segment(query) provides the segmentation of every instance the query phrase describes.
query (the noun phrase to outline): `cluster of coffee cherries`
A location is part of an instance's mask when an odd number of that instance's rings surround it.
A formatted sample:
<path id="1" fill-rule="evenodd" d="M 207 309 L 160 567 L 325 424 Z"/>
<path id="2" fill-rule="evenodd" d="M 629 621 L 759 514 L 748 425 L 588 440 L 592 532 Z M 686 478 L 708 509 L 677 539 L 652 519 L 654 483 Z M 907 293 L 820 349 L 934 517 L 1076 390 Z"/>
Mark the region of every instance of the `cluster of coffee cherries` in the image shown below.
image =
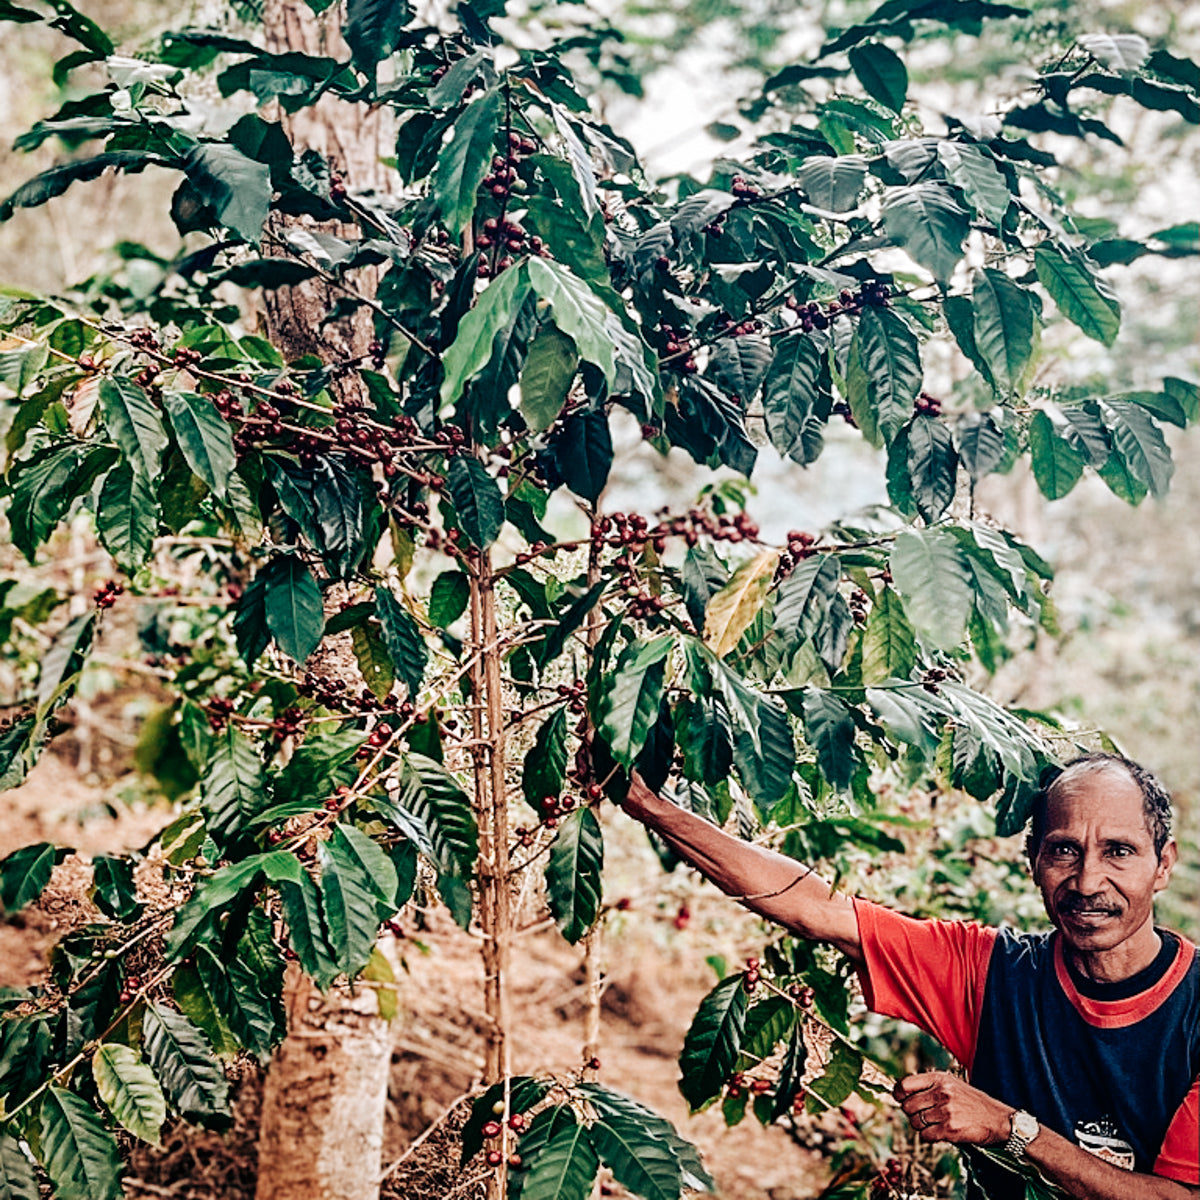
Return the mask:
<path id="1" fill-rule="evenodd" d="M 730 190 L 735 197 L 745 200 L 761 198 L 763 194 L 762 189 L 752 183 L 743 176 L 736 175 L 731 179 Z"/>
<path id="2" fill-rule="evenodd" d="M 872 280 L 862 286 L 858 293 L 844 288 L 837 298 L 826 303 L 823 308 L 818 302 L 803 303 L 794 296 L 788 296 L 784 306 L 798 314 L 800 328 L 805 332 L 828 329 L 839 314 L 856 315 L 866 307 L 886 307 L 890 294 L 888 286 L 880 281 Z"/>
<path id="3" fill-rule="evenodd" d="M 221 732 L 227 725 L 229 720 L 236 708 L 236 702 L 230 698 L 219 696 L 212 696 L 207 699 L 203 705 L 210 728 L 215 733 Z"/>
<path id="4" fill-rule="evenodd" d="M 303 727 L 304 713 L 299 707 L 289 706 L 281 713 L 274 717 L 270 729 L 270 736 L 276 741 L 281 743 L 291 737 L 298 735 Z"/>
<path id="5" fill-rule="evenodd" d="M 110 608 L 115 604 L 117 599 L 124 591 L 124 586 L 115 580 L 108 580 L 92 593 L 92 602 L 96 608 L 102 610 Z"/>
<path id="6" fill-rule="evenodd" d="M 128 972 L 125 977 L 123 986 L 120 991 L 118 999 L 121 1004 L 127 1004 L 131 1002 L 142 984 L 142 980 L 139 974 L 132 972 Z"/>
<path id="7" fill-rule="evenodd" d="M 871 1195 L 878 1200 L 883 1197 L 904 1192 L 904 1169 L 901 1160 L 895 1157 L 890 1157 L 887 1161 L 883 1170 L 872 1180 L 871 1189 Z"/>
<path id="8" fill-rule="evenodd" d="M 492 250 L 490 258 L 482 258 L 477 267 L 477 275 L 484 278 L 503 272 L 514 264 L 514 256 L 525 252 L 542 257 L 548 256 L 549 252 L 542 238 L 536 235 L 528 235 L 524 227 L 518 222 L 490 217 L 483 222 L 482 231 L 476 239 L 476 245 L 480 250 Z"/>
<path id="9" fill-rule="evenodd" d="M 782 579 L 791 574 L 799 563 L 816 552 L 813 548 L 816 539 L 813 535 L 804 531 L 790 530 L 787 535 L 787 549 L 781 554 L 776 570 L 776 579 Z"/>
<path id="10" fill-rule="evenodd" d="M 715 319 L 715 327 L 720 331 L 734 337 L 746 336 L 761 331 L 764 327 L 762 322 L 756 318 L 750 317 L 737 321 L 727 314 L 722 313 Z"/>
<path id="11" fill-rule="evenodd" d="M 769 1092 L 774 1085 L 773 1080 L 762 1077 L 748 1078 L 745 1072 L 736 1071 L 729 1078 L 726 1090 L 727 1096 L 732 1099 L 737 1099 L 747 1093 L 756 1096 Z"/>
<path id="12" fill-rule="evenodd" d="M 949 673 L 946 669 L 939 667 L 931 667 L 922 675 L 921 686 L 931 694 L 938 694 L 940 684 L 948 677 Z"/>
<path id="13" fill-rule="evenodd" d="M 682 361 L 671 364 L 684 373 L 695 373 L 699 368 L 693 352 L 693 344 L 687 331 L 683 331 L 672 325 L 664 322 L 660 326 L 661 334 L 665 340 L 663 350 L 668 359 L 676 359 L 681 357 Z"/>
<path id="14" fill-rule="evenodd" d="M 502 1137 L 503 1127 L 499 1119 L 493 1119 L 483 1124 L 481 1131 L 483 1137 L 489 1141 Z M 521 1113 L 515 1113 L 508 1117 L 507 1124 L 509 1129 L 518 1135 L 526 1130 L 528 1126 L 527 1118 Z M 486 1154 L 486 1160 L 489 1166 L 498 1167 L 506 1160 L 501 1150 L 492 1147 Z M 522 1166 L 522 1159 L 519 1153 L 514 1151 L 507 1156 L 507 1165 L 514 1169 Z M 494 1118 L 504 1117 L 504 1100 L 498 1100 L 493 1107 Z"/>
<path id="15" fill-rule="evenodd" d="M 942 412 L 942 400 L 923 391 L 918 395 L 914 406 L 917 413 L 934 417 L 940 416 Z"/>
<path id="16" fill-rule="evenodd" d="M 522 157 L 534 153 L 537 148 L 534 141 L 515 132 L 510 132 L 508 136 L 508 152 L 506 156 L 497 154 L 492 161 L 490 173 L 482 179 L 482 185 L 498 203 L 503 204 L 513 191 L 523 190 L 523 181 L 520 182 L 516 168 Z"/>
<path id="17" fill-rule="evenodd" d="M 745 969 L 743 973 L 743 986 L 748 993 L 752 993 L 756 990 L 761 979 L 760 966 L 760 959 L 752 956 L 745 959 Z"/>
<path id="18" fill-rule="evenodd" d="M 652 532 L 647 518 L 640 514 L 619 512 L 597 518 L 591 526 L 590 536 L 593 549 L 598 552 L 606 546 L 630 550 L 640 554 L 648 543 L 652 543 L 657 553 L 665 551 L 667 533 L 672 532 L 659 526 Z"/>

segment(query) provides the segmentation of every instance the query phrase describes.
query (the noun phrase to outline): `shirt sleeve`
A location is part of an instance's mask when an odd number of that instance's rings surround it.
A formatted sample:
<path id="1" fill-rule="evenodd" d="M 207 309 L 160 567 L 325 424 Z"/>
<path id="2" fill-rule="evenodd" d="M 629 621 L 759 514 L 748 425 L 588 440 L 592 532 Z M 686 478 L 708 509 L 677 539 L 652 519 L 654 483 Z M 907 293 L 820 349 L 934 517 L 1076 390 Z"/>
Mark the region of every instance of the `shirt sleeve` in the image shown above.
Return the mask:
<path id="1" fill-rule="evenodd" d="M 859 975 L 870 1010 L 911 1022 L 935 1038 L 968 1069 L 972 1066 L 989 963 L 997 931 L 974 922 L 918 920 L 869 902 L 856 899 L 855 904 L 863 956 Z"/>
<path id="2" fill-rule="evenodd" d="M 1154 1168 L 1154 1173 L 1194 1187 L 1200 1184 L 1200 1077 L 1192 1086 L 1169 1126 Z"/>

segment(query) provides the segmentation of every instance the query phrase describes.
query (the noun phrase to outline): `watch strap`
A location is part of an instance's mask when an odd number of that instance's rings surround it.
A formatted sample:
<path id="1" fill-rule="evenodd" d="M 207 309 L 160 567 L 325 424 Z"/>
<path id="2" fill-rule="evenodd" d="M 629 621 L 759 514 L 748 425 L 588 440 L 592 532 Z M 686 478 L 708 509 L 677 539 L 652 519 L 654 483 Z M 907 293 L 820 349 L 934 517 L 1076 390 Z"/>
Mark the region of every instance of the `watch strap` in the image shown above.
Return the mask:
<path id="1" fill-rule="evenodd" d="M 1023 1110 L 1017 1110 L 1012 1114 L 1009 1138 L 1005 1144 L 1005 1150 L 1019 1160 L 1024 1157 L 1027 1147 L 1037 1136 L 1040 1131 L 1040 1126 L 1035 1117 L 1031 1114 Z"/>

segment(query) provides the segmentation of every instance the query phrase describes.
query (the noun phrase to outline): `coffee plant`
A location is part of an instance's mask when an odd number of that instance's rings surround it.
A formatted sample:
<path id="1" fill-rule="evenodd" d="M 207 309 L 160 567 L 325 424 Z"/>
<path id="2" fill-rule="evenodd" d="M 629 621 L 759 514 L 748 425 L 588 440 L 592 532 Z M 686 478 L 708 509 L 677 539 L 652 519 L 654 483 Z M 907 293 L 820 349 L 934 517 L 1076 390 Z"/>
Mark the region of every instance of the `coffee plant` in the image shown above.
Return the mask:
<path id="1" fill-rule="evenodd" d="M 939 783 L 995 805 L 1001 835 L 1020 830 L 1039 776 L 1065 740 L 1049 717 L 1006 711 L 969 683 L 1055 624 L 1043 558 L 976 508 L 975 485 L 1025 459 L 1046 499 L 1064 497 L 1089 469 L 1131 505 L 1167 489 L 1173 466 L 1163 428 L 1197 420 L 1200 388 L 1178 377 L 1120 395 L 1033 384 L 1044 329 L 1065 323 L 1112 347 L 1122 312 L 1103 270 L 1141 256 L 1195 253 L 1194 225 L 1144 238 L 1090 237 L 1056 190 L 1057 159 L 1029 135 L 1107 136 L 1106 97 L 1200 121 L 1200 67 L 1131 35 L 1079 34 L 1057 46 L 1023 98 L 995 115 L 922 129 L 896 46 L 933 27 L 959 35 L 1027 12 L 984 0 L 892 0 L 771 81 L 742 109 L 763 134 L 748 154 L 660 188 L 572 81 L 566 51 L 597 50 L 605 34 L 552 50 L 512 49 L 491 28 L 501 3 L 465 0 L 437 27 L 403 3 L 350 0 L 341 16 L 345 53 L 268 52 L 251 33 L 183 29 L 134 59 L 66 1 L 0 4 L 4 21 L 49 21 L 69 44 L 55 77 L 99 65 L 105 77 L 20 138 L 26 150 L 56 138 L 72 152 L 0 203 L 0 220 L 110 171 L 175 173 L 171 213 L 188 246 L 148 292 L 101 276 L 60 297 L 3 294 L 4 504 L 11 543 L 32 565 L 54 556 L 63 525 L 88 521 L 114 566 L 90 597 L 0 582 L 0 629 L 11 644 L 41 631 L 0 739 L 0 788 L 17 786 L 38 759 L 114 619 L 136 620 L 145 664 L 171 697 L 142 738 L 152 770 L 180 813 L 156 840 L 157 864 L 177 904 L 151 911 L 137 896 L 134 855 L 97 858 L 93 897 L 103 917 L 60 942 L 45 985 L 0 996 L 0 1172 L 6 1196 L 37 1196 L 32 1157 L 62 1198 L 120 1195 L 120 1134 L 155 1142 L 168 1115 L 212 1125 L 229 1118 L 223 1059 L 243 1051 L 265 1062 L 284 1034 L 281 983 L 289 959 L 321 987 L 389 974 L 375 943 L 415 896 L 481 932 L 489 1012 L 486 1084 L 463 1135 L 463 1160 L 486 1161 L 495 1187 L 523 1200 L 589 1196 L 602 1163 L 634 1195 L 658 1200 L 712 1185 L 694 1148 L 651 1110 L 596 1081 L 596 1045 L 572 1078 L 512 1076 L 503 1020 L 516 892 L 531 873 L 563 938 L 589 945 L 603 919 L 604 808 L 635 769 L 682 804 L 810 863 L 905 848 L 876 783 Z M 849 1016 L 847 966 L 785 936 L 721 981 L 700 1005 L 680 1057 L 689 1105 L 782 1122 L 879 1094 Z M 749 477 L 764 446 L 801 468 L 819 459 L 828 438 L 858 436 L 885 456 L 888 510 L 768 539 L 727 481 L 675 512 L 612 512 L 603 499 L 615 458 L 613 426 L 638 428 L 653 447 Z M 395 119 L 390 188 L 359 187 L 342 165 L 290 138 L 294 115 L 328 98 Z M 66 850 L 43 842 L 0 862 L 4 912 L 37 899 Z M 276 314 L 306 310 L 314 346 L 336 328 L 368 330 L 348 351 L 287 354 Z M 966 383 L 933 393 L 923 365 L 931 346 L 959 360 Z M 897 1188 L 898 1170 L 876 1164 L 846 1186 Z M 817 1021 L 833 1040 L 819 1063 L 804 1034 Z"/>

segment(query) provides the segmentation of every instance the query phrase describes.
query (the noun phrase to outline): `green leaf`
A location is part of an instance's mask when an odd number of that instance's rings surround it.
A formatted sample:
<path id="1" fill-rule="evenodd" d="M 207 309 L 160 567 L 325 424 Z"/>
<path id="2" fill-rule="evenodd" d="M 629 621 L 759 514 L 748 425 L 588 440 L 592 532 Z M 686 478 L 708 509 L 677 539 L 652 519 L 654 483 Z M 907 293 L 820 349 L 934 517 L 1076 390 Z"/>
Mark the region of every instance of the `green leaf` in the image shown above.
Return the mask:
<path id="1" fill-rule="evenodd" d="M 395 868 L 380 848 L 362 833 L 339 823 L 330 839 L 320 843 L 319 852 L 322 874 L 320 886 L 323 910 L 329 933 L 329 941 L 339 968 L 353 980 L 367 963 L 375 943 L 382 912 L 391 913 L 397 886 Z"/>
<path id="2" fill-rule="evenodd" d="M 19 1143 L 7 1130 L 0 1129 L 0 1194 L 7 1200 L 39 1200 L 39 1191 L 32 1164 L 26 1156 Z"/>
<path id="3" fill-rule="evenodd" d="M 555 835 L 545 872 L 549 908 L 564 938 L 571 944 L 577 943 L 595 923 L 601 903 L 604 847 L 600 824 L 590 808 L 584 807 L 573 812 L 562 821 Z"/>
<path id="4" fill-rule="evenodd" d="M 891 588 L 885 586 L 877 598 L 865 627 L 863 645 L 863 682 L 869 684 L 878 684 L 890 678 L 904 679 L 908 677 L 916 662 L 916 647 L 914 631 L 906 615 L 899 595 Z"/>
<path id="5" fill-rule="evenodd" d="M 141 387 L 125 376 L 105 376 L 100 382 L 98 397 L 107 430 L 120 447 L 128 465 L 149 480 L 156 478 L 160 468 L 162 452 L 168 444 L 168 439 L 159 409 Z"/>
<path id="6" fill-rule="evenodd" d="M 150 1068 L 131 1047 L 114 1043 L 105 1043 L 98 1048 L 92 1060 L 92 1070 L 99 1095 L 116 1120 L 127 1130 L 150 1144 L 159 1145 L 161 1127 L 166 1118 L 166 1100 L 156 1078 Z"/>
<path id="7" fill-rule="evenodd" d="M 749 403 L 754 397 L 772 359 L 772 344 L 760 335 L 745 335 L 723 339 L 717 343 L 710 356 L 707 372 L 716 384 L 742 404 Z"/>
<path id="8" fill-rule="evenodd" d="M 613 457 L 613 446 L 607 416 L 601 407 L 574 413 L 563 421 L 552 443 L 559 470 L 568 488 L 578 496 L 595 504 L 607 483 Z"/>
<path id="9" fill-rule="evenodd" d="M 126 573 L 133 576 L 150 556 L 158 527 L 157 508 L 150 477 L 134 470 L 128 462 L 121 462 L 106 473 L 96 509 L 96 527 L 101 543 Z"/>
<path id="10" fill-rule="evenodd" d="M 355 658 L 364 680 L 371 692 L 381 704 L 387 701 L 395 682 L 395 669 L 379 621 L 370 620 L 352 625 L 350 632 Z"/>
<path id="11" fill-rule="evenodd" d="M 882 42 L 867 42 L 850 49 L 849 58 L 851 68 L 868 95 L 886 107 L 897 113 L 903 108 L 908 86 L 908 76 L 903 60 Z"/>
<path id="12" fill-rule="evenodd" d="M 844 155 L 836 157 L 822 155 L 806 158 L 796 173 L 797 182 L 806 193 L 812 205 L 830 212 L 839 213 L 849 211 L 856 206 L 867 172 L 866 160 L 860 155 Z"/>
<path id="13" fill-rule="evenodd" d="M 141 907 L 137 899 L 133 870 L 133 860 L 129 858 L 100 855 L 93 858 L 93 872 L 92 899 L 106 916 L 115 921 L 127 922 L 139 913 Z"/>
<path id="14" fill-rule="evenodd" d="M 1082 476 L 1084 465 L 1083 458 L 1065 437 L 1058 433 L 1050 417 L 1043 410 L 1036 410 L 1031 418 L 1028 433 L 1031 464 L 1035 479 L 1042 494 L 1051 500 L 1059 499 L 1071 491 Z"/>
<path id="15" fill-rule="evenodd" d="M 455 779 L 439 762 L 411 752 L 404 758 L 401 776 L 401 787 L 397 800 L 400 809 L 416 818 L 420 823 L 418 843 L 442 873 L 468 879 L 474 868 L 477 851 L 478 833 L 470 801 Z"/>
<path id="16" fill-rule="evenodd" d="M 460 322 L 454 340 L 442 355 L 443 379 L 440 391 L 439 409 L 443 411 L 460 400 L 468 381 L 481 372 L 492 358 L 494 345 L 498 335 L 512 324 L 522 309 L 531 290 L 527 270 L 521 265 L 505 272 L 490 284 Z"/>
<path id="17" fill-rule="evenodd" d="M 122 150 L 103 153 L 89 158 L 77 159 L 44 171 L 24 183 L 0 204 L 0 223 L 10 220 L 17 208 L 38 206 L 64 193 L 73 182 L 94 180 L 110 170 L 117 172 L 139 172 L 152 163 L 167 164 L 162 157 L 143 150 Z"/>
<path id="18" fill-rule="evenodd" d="M 30 385 L 34 383 L 45 367 L 49 358 L 49 349 L 44 343 L 36 342 L 8 348 L 0 352 L 0 382 L 9 388 L 19 398 L 23 396 Z M 34 397 L 30 400 L 31 405 L 36 404 L 38 398 Z"/>
<path id="19" fill-rule="evenodd" d="M 451 237 L 457 238 L 473 217 L 479 187 L 489 170 L 497 128 L 500 124 L 504 101 L 502 92 L 495 87 L 465 106 L 456 120 L 450 140 L 442 145 L 432 177 L 433 198 Z"/>
<path id="20" fill-rule="evenodd" d="M 247 665 L 251 668 L 271 642 L 271 632 L 267 624 L 265 602 L 266 582 L 261 572 L 245 589 L 236 607 L 232 624 L 238 651 Z"/>
<path id="21" fill-rule="evenodd" d="M 589 1200 L 599 1167 L 599 1159 L 586 1128 L 578 1123 L 569 1109 L 563 1108 L 555 1112 L 565 1114 L 556 1121 L 556 1127 L 542 1147 L 531 1160 L 520 1186 L 520 1200 Z"/>
<path id="22" fill-rule="evenodd" d="M 218 220 L 235 233 L 254 245 L 258 245 L 269 213 L 272 193 L 271 171 L 267 164 L 256 162 L 229 143 L 199 143 L 190 149 L 183 159 L 183 169 L 200 200 L 214 211 Z"/>
<path id="23" fill-rule="evenodd" d="M 923 183 L 894 191 L 884 202 L 882 214 L 888 236 L 901 244 L 914 260 L 931 271 L 938 282 L 944 284 L 948 282 L 963 253 L 963 243 L 969 229 L 969 215 L 957 202 L 949 188 L 937 183 Z"/>
<path id="24" fill-rule="evenodd" d="M 31 765 L 31 758 L 36 758 L 37 746 L 31 743 L 31 736 L 39 725 L 36 717 L 30 716 L 11 725 L 0 733 L 0 793 L 17 786 L 24 780 Z"/>
<path id="25" fill-rule="evenodd" d="M 495 1083 L 473 1101 L 470 1114 L 460 1134 L 461 1150 L 460 1166 L 464 1166 L 484 1145 L 482 1130 L 484 1124 L 497 1119 L 494 1109 L 496 1102 L 504 1100 L 507 1089 L 508 1115 L 523 1113 L 539 1104 L 550 1089 L 550 1083 L 531 1076 L 512 1076 L 506 1080 Z"/>
<path id="26" fill-rule="evenodd" d="M 764 381 L 763 406 L 768 436 L 779 453 L 803 462 L 808 461 L 803 439 L 809 419 L 817 408 L 825 372 L 825 353 L 812 336 L 799 332 L 788 335 L 776 343 L 775 351 Z"/>
<path id="27" fill-rule="evenodd" d="M 48 842 L 40 842 L 15 850 L 0 861 L 0 910 L 6 915 L 15 914 L 39 897 L 49 881 L 53 870 L 72 851 L 66 847 L 57 847 Z"/>
<path id="28" fill-rule="evenodd" d="M 188 392 L 165 392 L 163 402 L 184 457 L 193 473 L 205 482 L 215 495 L 223 499 L 227 496 L 230 477 L 236 468 L 237 460 L 229 427 L 216 410 L 210 398 Z"/>
<path id="29" fill-rule="evenodd" d="M 282 651 L 302 665 L 318 646 L 324 633 L 324 613 L 320 588 L 303 559 L 293 555 L 281 555 L 272 559 L 260 573 L 264 588 L 263 600 L 266 624 Z"/>
<path id="30" fill-rule="evenodd" d="M 599 726 L 610 746 L 615 759 L 626 767 L 631 766 L 644 745 L 651 728 L 657 719 L 667 659 L 675 646 L 673 635 L 665 635 L 648 642 L 633 642 L 623 651 L 600 704 Z"/>
<path id="31" fill-rule="evenodd" d="M 725 566 L 709 546 L 693 546 L 687 551 L 681 573 L 683 595 L 688 614 L 698 632 L 702 632 L 705 621 L 705 613 L 708 602 L 726 583 L 728 576 Z"/>
<path id="32" fill-rule="evenodd" d="M 743 985 L 742 975 L 738 974 L 722 981 L 702 1001 L 689 1028 L 680 1057 L 682 1076 L 679 1086 L 692 1111 L 696 1111 L 719 1095 L 734 1067 L 741 1047 L 747 1008 L 747 994 Z"/>
<path id="33" fill-rule="evenodd" d="M 532 258 L 527 265 L 529 283 L 538 296 L 549 303 L 555 325 L 574 342 L 580 357 L 602 369 L 612 390 L 619 390 L 616 369 L 618 337 L 622 327 L 616 316 L 587 284 L 563 266 L 548 259 Z"/>
<path id="34" fill-rule="evenodd" d="M 386 586 L 381 585 L 376 588 L 375 599 L 376 611 L 383 629 L 389 653 L 399 675 L 405 684 L 410 698 L 415 698 L 420 691 L 429 657 L 428 651 L 417 622 Z"/>
<path id="35" fill-rule="evenodd" d="M 1133 403 L 1115 398 L 1109 398 L 1099 403 L 1099 409 L 1110 432 L 1116 454 L 1120 456 L 1132 476 L 1157 496 L 1162 496 L 1168 490 L 1174 467 L 1170 450 L 1159 428 L 1144 408 Z"/>
<path id="36" fill-rule="evenodd" d="M 903 319 L 890 309 L 868 307 L 862 313 L 856 335 L 862 366 L 866 373 L 868 398 L 875 412 L 878 427 L 889 443 L 911 417 L 914 401 L 921 390 L 923 378 L 918 341 Z"/>
<path id="37" fill-rule="evenodd" d="M 968 412 L 961 415 L 958 421 L 957 431 L 960 458 L 974 484 L 1002 464 L 1006 457 L 1007 449 L 1004 435 L 990 413 Z"/>
<path id="38" fill-rule="evenodd" d="M 913 418 L 906 431 L 908 472 L 913 496 L 918 512 L 930 524 L 941 518 L 954 498 L 956 490 L 958 457 L 949 428 L 939 419 L 924 414 Z M 899 437 L 894 445 L 901 444 Z"/>
<path id="39" fill-rule="evenodd" d="M 1145 38 L 1135 34 L 1115 34 L 1097 33 L 1081 35 L 1077 38 L 1079 46 L 1104 66 L 1123 73 L 1137 71 L 1149 57 L 1150 47 Z"/>
<path id="40" fill-rule="evenodd" d="M 376 64 L 386 59 L 400 43 L 402 31 L 412 17 L 411 7 L 403 0 L 348 0 L 343 34 L 357 66 L 369 75 L 373 75 Z"/>
<path id="41" fill-rule="evenodd" d="M 56 1196 L 64 1200 L 116 1200 L 123 1195 L 119 1178 L 121 1163 L 116 1142 L 91 1106 L 78 1095 L 56 1086 L 50 1086 L 39 1107 L 39 1157 L 49 1176 Z"/>
<path id="42" fill-rule="evenodd" d="M 781 1040 L 788 1037 L 798 1023 L 797 1009 L 788 997 L 777 995 L 771 995 L 748 1008 L 744 1029 L 741 1055 L 744 1066 L 750 1066 L 771 1056 Z"/>
<path id="43" fill-rule="evenodd" d="M 222 1068 L 200 1030 L 184 1016 L 160 1004 L 150 1003 L 143 1016 L 143 1044 L 146 1055 L 171 1105 L 184 1119 L 206 1123 L 229 1118 L 228 1086 Z"/>
<path id="44" fill-rule="evenodd" d="M 810 638 L 814 636 L 838 590 L 841 574 L 840 562 L 834 554 L 816 554 L 801 561 L 791 575 L 779 585 L 774 614 L 775 628 L 793 637 Z"/>
<path id="45" fill-rule="evenodd" d="M 362 501 L 358 481 L 350 471 L 334 457 L 321 456 L 313 469 L 312 498 L 315 518 L 321 534 L 320 548 L 329 571 L 335 578 L 350 579 L 364 553 Z"/>
<path id="46" fill-rule="evenodd" d="M 300 871 L 295 879 L 277 881 L 288 933 L 289 944 L 305 972 L 310 975 L 322 990 L 327 990 L 339 972 L 321 913 L 320 899 L 316 884 L 306 872 Z"/>
<path id="47" fill-rule="evenodd" d="M 848 705 L 834 693 L 818 688 L 806 688 L 803 695 L 803 716 L 807 740 L 816 752 L 818 764 L 822 773 L 833 788 L 840 790 L 848 788 L 860 758 L 855 743 L 855 725 Z"/>
<path id="48" fill-rule="evenodd" d="M 1037 276 L 1063 315 L 1089 337 L 1111 347 L 1120 327 L 1120 304 L 1107 283 L 1096 273 L 1082 252 L 1075 249 L 1068 250 L 1043 242 L 1035 248 L 1034 263 Z"/>
<path id="49" fill-rule="evenodd" d="M 7 513 L 12 541 L 32 565 L 38 545 L 46 539 L 67 512 L 73 501 L 89 487 L 92 481 L 115 461 L 117 452 L 107 447 L 89 447 L 81 443 L 68 443 L 64 445 L 55 445 L 10 468 L 11 500 Z"/>
<path id="50" fill-rule="evenodd" d="M 1001 390 L 1012 392 L 1019 390 L 1031 357 L 1035 324 L 1035 308 L 1030 294 L 1003 272 L 992 269 L 984 269 L 975 273 L 972 297 L 975 345 L 987 364 L 992 379 Z"/>
<path id="51" fill-rule="evenodd" d="M 540 647 L 536 651 L 536 657 L 540 666 L 544 667 L 558 657 L 562 652 L 571 636 L 583 623 L 587 616 L 597 604 L 607 587 L 607 580 L 601 580 L 582 595 L 575 599 L 564 609 L 556 613 L 558 623 L 546 636 Z"/>
<path id="52" fill-rule="evenodd" d="M 580 361 L 573 340 L 551 324 L 542 328 L 530 344 L 520 376 L 520 409 L 530 429 L 536 433 L 549 429 L 561 412 Z"/>
<path id="53" fill-rule="evenodd" d="M 450 462 L 447 473 L 447 487 L 454 505 L 457 521 L 473 544 L 482 550 L 493 544 L 505 520 L 503 496 L 496 481 L 479 460 L 468 454 L 455 456 Z"/>
<path id="54" fill-rule="evenodd" d="M 617 1113 L 609 1113 L 601 1116 L 590 1126 L 589 1135 L 602 1161 L 612 1172 L 617 1183 L 634 1195 L 645 1200 L 678 1200 L 682 1186 L 680 1165 L 670 1147 L 664 1144 L 657 1132 L 646 1128 L 642 1123 Z"/>
<path id="55" fill-rule="evenodd" d="M 49 648 L 42 657 L 37 696 L 39 718 L 45 716 L 77 677 L 93 645 L 96 629 L 96 611 L 91 611 L 78 616 L 56 634 Z"/>
<path id="56" fill-rule="evenodd" d="M 718 658 L 722 658 L 735 648 L 765 603 L 780 558 L 779 550 L 767 549 L 741 564 L 724 586 L 709 598 L 705 612 L 704 641 Z"/>
<path id="57" fill-rule="evenodd" d="M 856 1089 L 862 1071 L 863 1055 L 840 1040 L 832 1043 L 829 1059 L 822 1072 L 807 1085 L 809 1089 L 817 1094 L 830 1106 L 835 1107 L 844 1103 Z"/>
<path id="58" fill-rule="evenodd" d="M 889 565 L 897 590 L 903 599 L 905 610 L 914 627 L 940 649 L 949 650 L 958 646 L 964 637 L 972 606 L 972 594 L 967 567 L 952 535 L 941 529 L 907 530 L 898 536 L 889 557 Z"/>
<path id="59" fill-rule="evenodd" d="M 1005 219 L 1013 197 L 1006 179 L 993 157 L 982 147 L 968 143 L 938 141 L 937 154 L 950 180 L 963 191 L 968 201 L 978 213 L 999 228 Z"/>
<path id="60" fill-rule="evenodd" d="M 438 629 L 446 629 L 462 616 L 468 605 L 470 597 L 470 584 L 467 576 L 460 571 L 455 570 L 444 572 L 436 577 L 431 585 L 429 603 L 429 618 L 431 625 Z"/>
<path id="61" fill-rule="evenodd" d="M 229 1025 L 232 1005 L 228 979 L 220 963 L 206 946 L 197 946 L 195 962 L 182 963 L 171 976 L 172 995 L 181 1012 L 198 1027 L 219 1057 L 228 1060 L 234 1059 L 244 1047 Z"/>
<path id="62" fill-rule="evenodd" d="M 525 757 L 522 772 L 522 788 L 525 799 L 537 811 L 546 796 L 559 797 L 565 780 L 567 761 L 566 732 L 566 706 L 556 709 L 538 729 L 533 745 Z"/>
<path id="63" fill-rule="evenodd" d="M 256 887 L 262 874 L 278 866 L 281 860 L 289 864 L 292 872 L 299 870 L 293 855 L 281 851 L 253 856 L 221 868 L 197 887 L 191 898 L 178 911 L 175 922 L 166 939 L 166 951 L 171 960 L 180 958 L 189 953 L 206 924 L 211 924 L 225 908 L 234 903 L 248 890 Z"/>
<path id="64" fill-rule="evenodd" d="M 265 785 L 263 764 L 253 744 L 231 724 L 214 737 L 214 743 L 200 789 L 210 834 L 221 843 L 238 833 L 265 805 Z"/>

